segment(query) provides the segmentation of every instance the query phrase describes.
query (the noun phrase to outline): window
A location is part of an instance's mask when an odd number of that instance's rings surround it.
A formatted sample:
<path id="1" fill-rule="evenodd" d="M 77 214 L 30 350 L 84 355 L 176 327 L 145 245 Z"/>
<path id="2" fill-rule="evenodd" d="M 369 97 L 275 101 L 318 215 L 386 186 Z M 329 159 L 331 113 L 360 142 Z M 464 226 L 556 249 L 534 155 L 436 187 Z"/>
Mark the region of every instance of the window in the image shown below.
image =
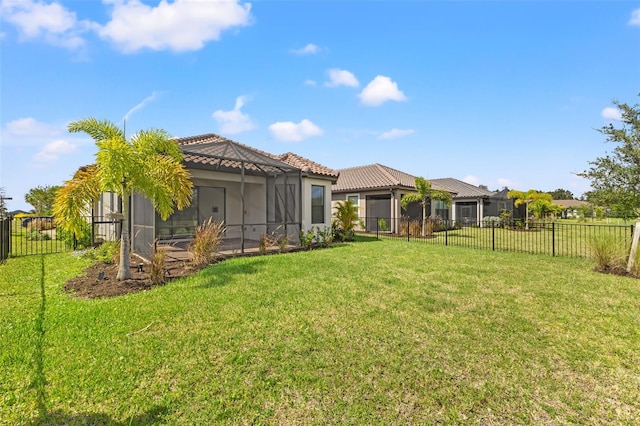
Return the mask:
<path id="1" fill-rule="evenodd" d="M 442 220 L 448 220 L 449 218 L 449 209 L 445 202 L 439 200 L 435 200 L 435 212 L 436 216 L 440 216 Z"/>
<path id="2" fill-rule="evenodd" d="M 347 195 L 346 199 L 349 201 L 357 208 L 356 213 L 359 217 L 359 195 L 357 194 L 353 195 Z"/>
<path id="3" fill-rule="evenodd" d="M 311 220 L 312 224 L 317 224 L 325 222 L 325 187 L 321 186 L 311 185 Z"/>

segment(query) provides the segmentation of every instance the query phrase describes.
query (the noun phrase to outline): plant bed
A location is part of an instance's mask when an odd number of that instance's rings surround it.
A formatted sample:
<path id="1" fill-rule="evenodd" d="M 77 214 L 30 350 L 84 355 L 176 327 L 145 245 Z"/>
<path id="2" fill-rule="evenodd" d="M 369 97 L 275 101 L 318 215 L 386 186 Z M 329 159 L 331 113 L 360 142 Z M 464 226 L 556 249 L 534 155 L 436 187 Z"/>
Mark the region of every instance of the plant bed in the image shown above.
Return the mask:
<path id="1" fill-rule="evenodd" d="M 83 275 L 69 280 L 64 287 L 65 291 L 78 297 L 89 298 L 112 297 L 130 293 L 148 290 L 156 286 L 151 281 L 151 266 L 147 263 L 143 263 L 142 272 L 138 272 L 138 266 L 141 262 L 139 258 L 131 256 L 131 278 L 126 280 L 117 280 L 118 263 L 108 264 L 97 262 L 85 270 Z M 164 268 L 166 281 L 191 275 L 209 265 L 195 265 L 191 262 L 176 261 L 167 263 Z"/>

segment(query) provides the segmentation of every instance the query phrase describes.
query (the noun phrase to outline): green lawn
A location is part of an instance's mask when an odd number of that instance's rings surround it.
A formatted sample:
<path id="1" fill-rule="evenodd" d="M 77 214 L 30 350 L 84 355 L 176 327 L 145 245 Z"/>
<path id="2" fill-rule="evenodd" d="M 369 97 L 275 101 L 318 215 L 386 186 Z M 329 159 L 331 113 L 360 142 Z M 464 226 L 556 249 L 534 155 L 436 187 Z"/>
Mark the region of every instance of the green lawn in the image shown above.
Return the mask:
<path id="1" fill-rule="evenodd" d="M 80 272 L 87 262 L 65 253 L 44 257 L 45 278 L 40 285 L 41 257 L 10 258 L 0 269 L 0 424 L 264 424 L 612 424 L 639 424 L 640 414 L 640 280 L 592 272 L 590 260 L 497 252 L 392 241 L 365 240 L 324 250 L 228 260 L 190 277 L 150 291 L 112 299 L 86 300 L 71 298 L 60 291 L 66 279 Z"/>

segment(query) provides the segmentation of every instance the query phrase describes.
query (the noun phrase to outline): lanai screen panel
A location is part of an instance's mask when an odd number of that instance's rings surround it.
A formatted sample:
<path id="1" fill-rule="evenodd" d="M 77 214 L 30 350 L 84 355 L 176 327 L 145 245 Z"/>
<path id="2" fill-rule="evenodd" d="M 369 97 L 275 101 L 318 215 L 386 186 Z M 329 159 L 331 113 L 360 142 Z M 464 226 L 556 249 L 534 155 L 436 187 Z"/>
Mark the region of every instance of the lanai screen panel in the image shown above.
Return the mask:
<path id="1" fill-rule="evenodd" d="M 154 248 L 155 233 L 154 230 L 155 210 L 149 199 L 137 193 L 132 196 L 131 209 L 131 227 L 132 231 L 131 236 L 133 252 L 149 260 L 153 254 Z"/>

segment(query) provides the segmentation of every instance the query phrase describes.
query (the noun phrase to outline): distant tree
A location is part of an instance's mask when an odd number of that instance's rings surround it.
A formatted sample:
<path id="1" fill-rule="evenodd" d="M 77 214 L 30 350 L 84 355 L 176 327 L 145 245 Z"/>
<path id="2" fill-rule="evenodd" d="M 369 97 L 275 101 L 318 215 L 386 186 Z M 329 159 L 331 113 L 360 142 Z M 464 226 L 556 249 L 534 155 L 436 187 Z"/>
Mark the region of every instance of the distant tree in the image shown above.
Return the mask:
<path id="1" fill-rule="evenodd" d="M 477 186 L 481 189 L 483 189 L 488 191 L 489 189 L 487 185 L 485 185 L 481 184 Z"/>
<path id="2" fill-rule="evenodd" d="M 6 194 L 6 190 L 4 187 L 0 187 L 0 218 L 3 218 L 7 216 L 8 212 L 6 202 L 7 198 Z"/>
<path id="3" fill-rule="evenodd" d="M 123 131 L 110 121 L 100 121 L 94 118 L 88 118 L 70 123 L 68 128 L 70 132 L 84 132 L 91 136 L 98 148 L 95 164 L 81 169 L 58 191 L 54 205 L 56 220 L 63 229 L 78 235 L 84 220 L 83 213 L 96 199 L 100 192 L 111 192 L 119 195 L 123 201 L 124 220 L 122 226 L 119 266 L 117 280 L 123 280 L 131 277 L 130 269 L 129 198 L 135 191 L 149 198 L 161 218 L 165 221 L 175 208 L 182 209 L 190 204 L 193 186 L 188 172 L 182 162 L 183 156 L 177 144 L 173 142 L 165 131 L 154 129 L 143 131 L 133 136 L 129 142 L 126 138 Z"/>
<path id="4" fill-rule="evenodd" d="M 51 215 L 56 193 L 60 188 L 60 186 L 52 186 L 47 185 L 43 186 L 38 186 L 29 190 L 29 191 L 25 196 L 25 201 L 33 206 L 35 214 L 40 216 Z"/>
<path id="5" fill-rule="evenodd" d="M 553 200 L 570 200 L 574 199 L 574 196 L 572 192 L 568 190 L 559 188 L 555 190 L 550 192 L 549 193 Z"/>
<path id="6" fill-rule="evenodd" d="M 430 199 L 442 201 L 448 206 L 450 206 L 452 201 L 452 194 L 446 191 L 432 189 L 431 183 L 422 177 L 416 177 L 415 182 L 416 192 L 409 193 L 404 196 L 401 201 L 402 208 L 406 210 L 409 204 L 415 202 L 419 202 L 422 207 L 422 236 L 424 237 L 426 233 L 425 223 L 427 219 L 427 204 Z"/>
<path id="7" fill-rule="evenodd" d="M 640 216 L 640 104 L 631 105 L 614 100 L 613 104 L 621 111 L 621 126 L 615 126 L 611 123 L 597 130 L 606 137 L 606 141 L 617 145 L 612 152 L 604 157 L 600 157 L 589 163 L 592 167 L 577 175 L 590 180 L 593 190 L 587 193 L 587 199 L 594 204 L 609 207 L 629 217 L 634 216 Z"/>

